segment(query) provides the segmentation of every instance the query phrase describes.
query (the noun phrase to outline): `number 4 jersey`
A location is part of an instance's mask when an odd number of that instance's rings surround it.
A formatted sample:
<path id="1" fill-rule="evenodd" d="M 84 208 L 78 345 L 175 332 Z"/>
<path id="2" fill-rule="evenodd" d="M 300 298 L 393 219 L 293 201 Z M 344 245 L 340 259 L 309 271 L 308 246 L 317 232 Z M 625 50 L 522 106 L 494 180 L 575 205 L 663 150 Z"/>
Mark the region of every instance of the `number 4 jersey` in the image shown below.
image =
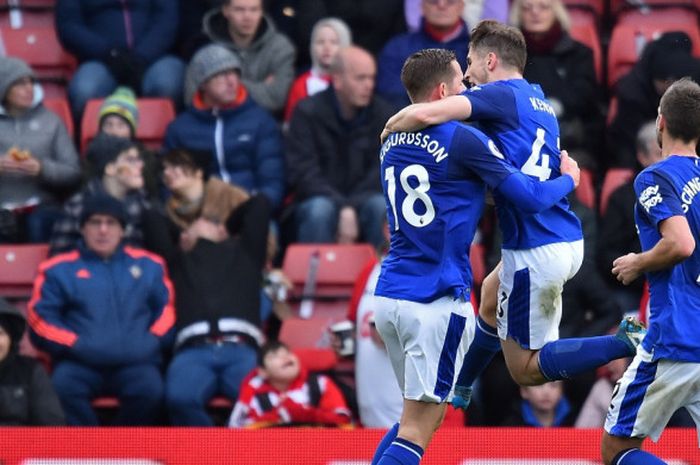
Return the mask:
<path id="1" fill-rule="evenodd" d="M 385 142 L 380 152 L 382 181 L 386 202 L 391 242 L 389 252 L 383 263 L 375 294 L 386 297 L 421 302 L 430 302 L 447 295 L 468 299 L 472 280 L 468 251 L 483 210 L 485 195 L 485 183 L 497 192 L 503 191 L 513 201 L 531 206 L 552 205 L 573 189 L 573 180 L 567 175 L 546 183 L 529 179 L 505 161 L 493 142 L 478 130 L 455 121 L 427 128 L 421 132 L 392 134 Z"/>
<path id="2" fill-rule="evenodd" d="M 477 127 L 494 140 L 500 151 L 513 166 L 533 178 L 543 181 L 560 176 L 559 126 L 553 108 L 547 101 L 539 86 L 522 79 L 496 81 L 469 89 L 462 94 L 470 100 L 472 107 L 471 121 L 477 122 Z M 572 242 L 582 239 L 581 225 L 574 213 L 570 211 L 568 201 L 564 198 L 550 208 L 536 215 L 527 214 L 499 194 L 494 193 L 499 223 L 503 236 L 502 248 L 521 250 L 559 242 Z"/>

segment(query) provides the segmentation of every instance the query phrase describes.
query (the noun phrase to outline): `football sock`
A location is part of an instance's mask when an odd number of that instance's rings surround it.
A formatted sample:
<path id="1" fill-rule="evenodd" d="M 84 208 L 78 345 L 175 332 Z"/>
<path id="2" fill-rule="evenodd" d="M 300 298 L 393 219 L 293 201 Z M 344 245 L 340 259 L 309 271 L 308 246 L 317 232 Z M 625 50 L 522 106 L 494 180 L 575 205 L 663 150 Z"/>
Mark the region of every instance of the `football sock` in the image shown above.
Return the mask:
<path id="1" fill-rule="evenodd" d="M 621 358 L 629 356 L 629 348 L 623 341 L 612 335 L 594 337 L 561 339 L 545 344 L 539 352 L 539 363 L 540 369 L 545 378 L 551 381 L 569 378 L 603 365 L 614 359 Z"/>
<path id="2" fill-rule="evenodd" d="M 496 353 L 501 349 L 500 340 L 497 333 L 497 329 L 489 325 L 479 316 L 476 323 L 475 337 L 468 350 L 455 385 L 467 387 L 471 386 L 479 375 L 481 374 L 491 361 Z"/>
<path id="3" fill-rule="evenodd" d="M 666 465 L 668 464 L 655 456 L 639 449 L 634 448 L 630 449 L 624 450 L 617 454 L 612 461 L 612 465 Z"/>
<path id="4" fill-rule="evenodd" d="M 399 423 L 396 423 L 387 431 L 375 450 L 375 453 L 371 462 L 371 465 L 378 465 L 379 461 L 387 448 L 389 447 L 396 437 L 398 432 L 399 427 Z"/>
<path id="5" fill-rule="evenodd" d="M 401 438 L 396 438 L 385 451 L 378 463 L 378 465 L 418 465 L 422 458 L 424 452 L 422 448 L 411 442 Z"/>

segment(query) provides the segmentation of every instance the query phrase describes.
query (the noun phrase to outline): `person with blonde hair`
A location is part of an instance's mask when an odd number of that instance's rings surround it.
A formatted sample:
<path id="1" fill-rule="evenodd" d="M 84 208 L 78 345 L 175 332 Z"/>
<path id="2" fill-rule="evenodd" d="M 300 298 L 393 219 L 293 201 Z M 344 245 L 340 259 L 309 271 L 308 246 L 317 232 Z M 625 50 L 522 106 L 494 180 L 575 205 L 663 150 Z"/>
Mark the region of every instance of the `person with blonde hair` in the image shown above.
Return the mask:
<path id="1" fill-rule="evenodd" d="M 602 90 L 597 82 L 593 53 L 589 47 L 573 39 L 570 34 L 571 20 L 561 0 L 514 0 L 511 5 L 509 19 L 510 24 L 520 29 L 525 39 L 527 50 L 527 59 L 523 73 L 524 78 L 530 82 L 539 84 L 547 97 L 554 110 L 560 125 L 560 144 L 564 147 L 585 166 L 592 167 L 606 165 L 601 145 L 603 140 L 604 120 L 600 110 L 602 101 Z"/>
<path id="2" fill-rule="evenodd" d="M 311 32 L 310 54 L 312 65 L 308 71 L 296 78 L 290 90 L 285 108 L 284 120 L 289 121 L 293 111 L 299 101 L 327 89 L 330 84 L 331 78 L 330 72 L 332 64 L 339 50 L 352 44 L 352 34 L 346 23 L 338 18 L 328 17 L 320 20 L 315 24 Z"/>

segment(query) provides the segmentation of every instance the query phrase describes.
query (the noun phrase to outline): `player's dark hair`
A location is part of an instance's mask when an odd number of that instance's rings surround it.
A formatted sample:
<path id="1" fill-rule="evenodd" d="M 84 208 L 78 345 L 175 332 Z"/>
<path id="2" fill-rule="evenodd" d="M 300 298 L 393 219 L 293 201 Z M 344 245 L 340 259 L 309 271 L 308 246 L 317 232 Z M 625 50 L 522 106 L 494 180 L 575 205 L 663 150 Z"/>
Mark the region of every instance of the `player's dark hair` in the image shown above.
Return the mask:
<path id="1" fill-rule="evenodd" d="M 289 350 L 288 346 L 282 342 L 277 340 L 270 340 L 264 344 L 259 350 L 257 356 L 257 362 L 259 367 L 264 367 L 264 360 L 267 355 L 275 352 L 281 349 L 285 349 Z"/>
<path id="2" fill-rule="evenodd" d="M 454 52 L 444 49 L 430 48 L 432 49 L 424 49 L 414 53 L 406 59 L 402 68 L 401 75 L 401 80 L 409 96 L 413 102 L 421 101 L 426 98 L 433 88 L 442 82 L 448 82 L 452 80 L 454 71 L 452 67 L 452 62 L 457 60 Z"/>
<path id="3" fill-rule="evenodd" d="M 518 28 L 504 24 L 494 20 L 482 20 L 475 26 L 471 32 L 470 43 L 470 48 L 480 54 L 492 52 L 496 54 L 501 62 L 506 65 L 516 68 L 521 74 L 524 70 L 527 57 L 527 52 L 525 40 L 522 33 Z"/>
<path id="4" fill-rule="evenodd" d="M 671 137 L 681 140 L 686 143 L 697 141 L 700 137 L 700 86 L 690 78 L 682 78 L 671 85 L 663 95 L 660 102 L 660 112 L 664 117 L 666 121 L 666 129 Z"/>

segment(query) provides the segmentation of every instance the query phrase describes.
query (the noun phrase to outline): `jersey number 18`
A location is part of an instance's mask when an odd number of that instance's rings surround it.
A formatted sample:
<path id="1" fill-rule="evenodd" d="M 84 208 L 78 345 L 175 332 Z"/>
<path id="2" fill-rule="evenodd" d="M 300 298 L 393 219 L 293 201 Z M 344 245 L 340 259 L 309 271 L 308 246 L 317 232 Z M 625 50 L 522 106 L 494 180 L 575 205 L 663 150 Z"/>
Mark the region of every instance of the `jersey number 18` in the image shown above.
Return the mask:
<path id="1" fill-rule="evenodd" d="M 406 196 L 401 205 L 401 213 L 406 222 L 412 226 L 419 228 L 425 227 L 433 221 L 435 217 L 435 209 L 431 200 L 427 193 L 430 188 L 429 174 L 423 165 L 413 164 L 406 167 L 400 172 L 399 177 L 400 184 Z M 384 179 L 387 181 L 387 193 L 391 206 L 394 219 L 394 230 L 399 230 L 399 223 L 397 214 L 396 197 L 396 189 L 395 166 L 390 166 L 385 169 Z M 419 215 L 415 210 L 416 202 L 421 202 L 425 208 L 425 212 Z M 418 182 L 416 188 L 410 185 L 408 179 L 414 176 Z"/>

